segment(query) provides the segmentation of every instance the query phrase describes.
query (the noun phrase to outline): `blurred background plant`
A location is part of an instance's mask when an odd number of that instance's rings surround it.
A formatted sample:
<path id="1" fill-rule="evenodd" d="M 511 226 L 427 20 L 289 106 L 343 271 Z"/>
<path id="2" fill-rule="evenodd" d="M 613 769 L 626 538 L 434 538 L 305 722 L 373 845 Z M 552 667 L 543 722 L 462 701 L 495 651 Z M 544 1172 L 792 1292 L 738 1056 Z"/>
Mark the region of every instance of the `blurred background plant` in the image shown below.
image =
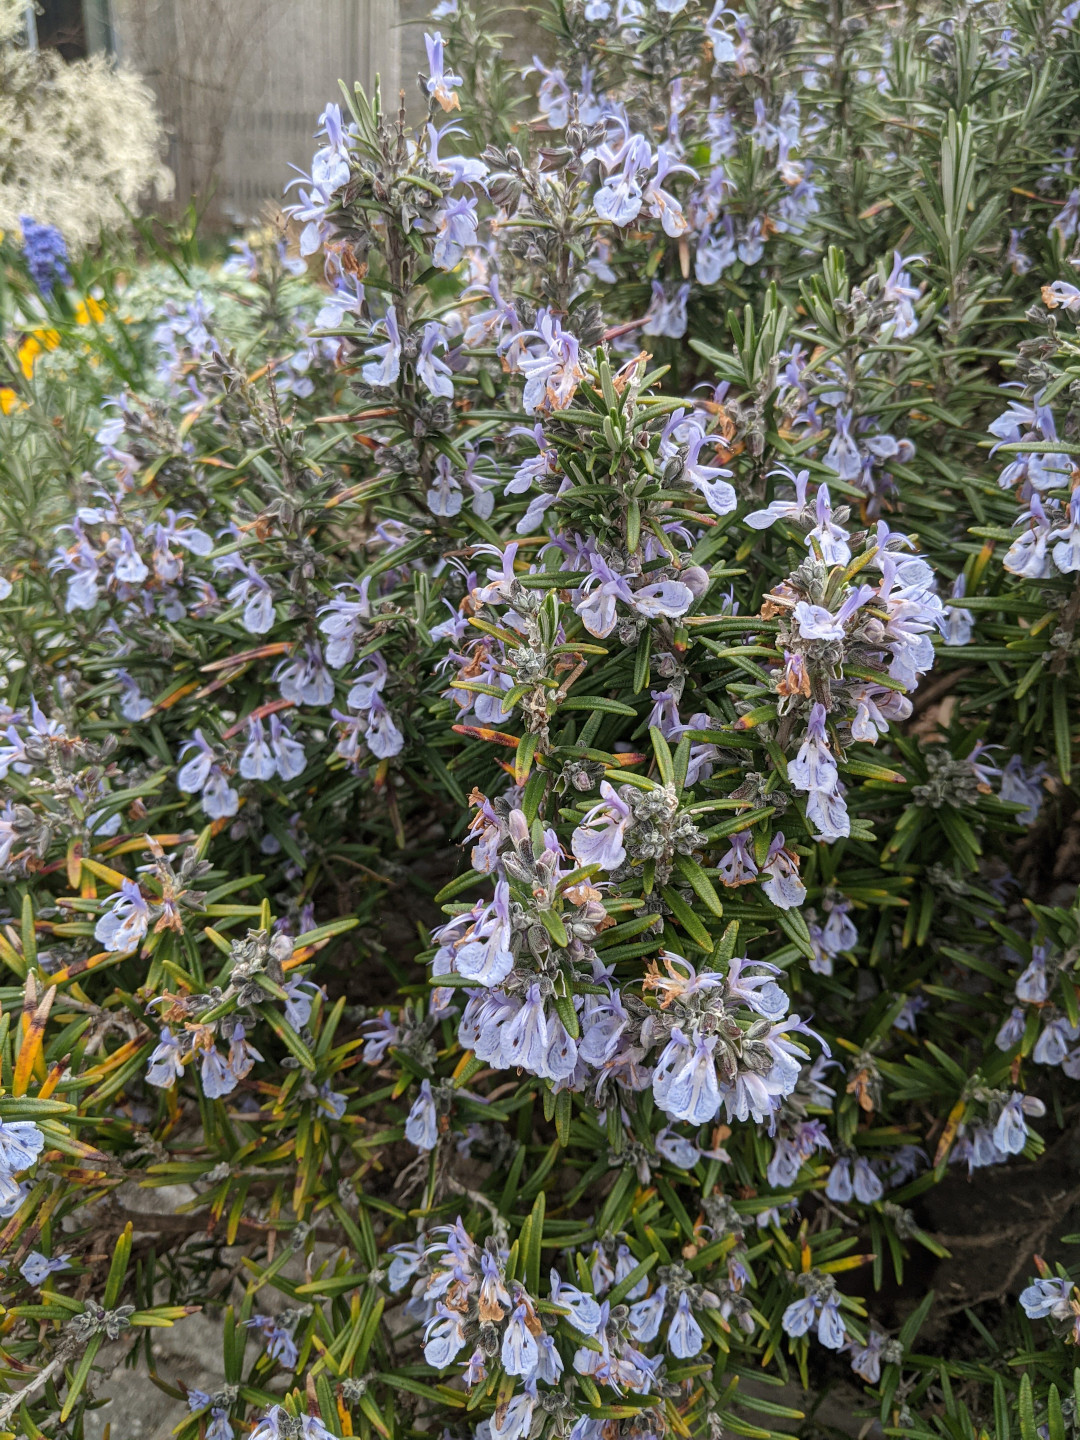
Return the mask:
<path id="1" fill-rule="evenodd" d="M 67 247 L 78 250 L 97 240 L 102 230 L 123 226 L 127 214 L 145 192 L 152 192 L 159 201 L 168 197 L 174 180 L 162 161 L 163 134 L 150 91 L 137 75 L 99 55 L 65 64 L 56 51 L 31 49 L 25 44 L 28 9 L 23 0 L 1 0 L 0 11 L 0 230 L 17 230 L 22 216 L 60 229 Z"/>

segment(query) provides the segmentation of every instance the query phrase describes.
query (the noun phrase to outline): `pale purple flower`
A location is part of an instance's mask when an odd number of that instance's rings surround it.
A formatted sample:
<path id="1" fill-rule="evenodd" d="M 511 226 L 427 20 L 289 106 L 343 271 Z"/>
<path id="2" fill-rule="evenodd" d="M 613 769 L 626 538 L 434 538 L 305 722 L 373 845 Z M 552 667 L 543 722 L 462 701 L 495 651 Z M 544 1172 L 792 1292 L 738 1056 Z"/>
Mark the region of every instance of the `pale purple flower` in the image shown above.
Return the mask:
<path id="1" fill-rule="evenodd" d="M 626 1244 L 620 1244 L 616 1250 L 615 1273 L 614 1278 L 617 1285 L 629 1276 L 638 1264 L 637 1258 Z M 626 1293 L 626 1298 L 630 1300 L 637 1300 L 647 1292 L 649 1282 L 648 1277 L 644 1276 L 635 1283 Z"/>
<path id="2" fill-rule="evenodd" d="M 436 457 L 435 474 L 426 494 L 426 501 L 429 509 L 433 514 L 442 518 L 448 518 L 458 514 L 461 510 L 463 502 L 463 495 L 459 478 L 454 474 L 449 457 L 441 453 Z"/>
<path id="3" fill-rule="evenodd" d="M 372 618 L 371 602 L 369 598 L 370 576 L 366 576 L 358 586 L 348 582 L 336 587 L 339 591 L 356 590 L 358 598 L 350 601 L 341 593 L 320 609 L 319 627 L 325 638 L 325 659 L 330 668 L 339 669 L 351 662 L 354 656 L 358 634 L 364 622 Z"/>
<path id="4" fill-rule="evenodd" d="M 306 756 L 303 745 L 293 736 L 287 724 L 278 714 L 274 713 L 269 717 L 270 729 L 270 739 L 269 746 L 278 774 L 283 781 L 287 781 L 298 778 L 306 768 Z"/>
<path id="5" fill-rule="evenodd" d="M 340 108 L 335 102 L 327 105 L 319 119 L 320 127 L 317 134 L 324 137 L 327 143 L 313 156 L 311 178 L 317 186 L 331 192 L 346 184 L 350 177 L 349 155 L 341 122 Z"/>
<path id="6" fill-rule="evenodd" d="M 1034 825 L 1040 811 L 1044 794 L 1041 783 L 1046 768 L 1042 763 L 1027 771 L 1020 757 L 1014 754 L 1003 768 L 1000 789 L 1000 798 L 1007 803 L 1021 804 L 1027 807 L 1015 816 L 1017 824 L 1029 827 Z"/>
<path id="7" fill-rule="evenodd" d="M 475 923 L 471 937 L 458 948 L 455 955 L 455 966 L 459 974 L 478 981 L 488 987 L 500 984 L 513 969 L 514 957 L 509 948 L 511 937 L 509 902 L 509 886 L 505 880 L 500 880 L 496 887 L 494 898 Z"/>
<path id="8" fill-rule="evenodd" d="M 640 172 L 652 165 L 651 145 L 642 136 L 627 134 L 622 145 L 615 150 L 605 146 L 600 151 L 601 164 L 610 172 L 593 199 L 594 209 L 599 218 L 621 228 L 628 226 L 640 213 L 643 201 Z"/>
<path id="9" fill-rule="evenodd" d="M 824 1301 L 818 1321 L 817 1338 L 822 1345 L 833 1350 L 842 1350 L 846 1342 L 846 1333 L 840 1313 L 838 1296 L 834 1294 L 827 1297 Z"/>
<path id="10" fill-rule="evenodd" d="M 822 790 L 832 794 L 838 786 L 838 772 L 836 762 L 829 747 L 825 731 L 826 710 L 822 704 L 816 702 L 811 710 L 806 734 L 795 759 L 788 762 L 788 780 L 796 790 L 807 792 Z"/>
<path id="11" fill-rule="evenodd" d="M 738 832 L 730 837 L 730 849 L 720 861 L 718 867 L 718 874 L 721 881 L 729 889 L 753 882 L 759 872 L 753 857 L 750 832 Z"/>
<path id="12" fill-rule="evenodd" d="M 762 872 L 770 877 L 762 885 L 763 890 L 777 907 L 785 910 L 801 906 L 805 898 L 806 889 L 799 876 L 796 856 L 785 848 L 783 832 L 778 832 L 772 840 Z"/>
<path id="13" fill-rule="evenodd" d="M 607 781 L 602 781 L 600 788 L 602 800 L 588 812 L 573 833 L 571 840 L 571 849 L 579 865 L 599 864 L 606 871 L 614 871 L 625 859 L 624 833 L 631 819 L 630 807 Z"/>
<path id="14" fill-rule="evenodd" d="M 782 1315 L 782 1327 L 785 1333 L 795 1338 L 806 1335 L 813 1324 L 817 1313 L 818 1303 L 814 1297 L 807 1296 L 788 1305 Z"/>
<path id="15" fill-rule="evenodd" d="M 434 346 L 447 343 L 446 327 L 436 322 L 428 322 L 424 327 L 420 351 L 416 363 L 417 375 L 430 393 L 438 397 L 452 399 L 454 394 L 452 371 L 444 359 L 434 354 Z"/>
<path id="16" fill-rule="evenodd" d="M 850 412 L 843 408 L 836 410 L 834 437 L 824 458 L 824 464 L 836 473 L 843 480 L 850 482 L 859 480 L 863 470 L 863 461 L 856 442 L 850 432 L 851 418 Z"/>
<path id="17" fill-rule="evenodd" d="M 427 129 L 429 146 L 428 159 L 435 170 L 449 177 L 450 188 L 462 183 L 474 185 L 482 184 L 489 171 L 484 161 L 474 157 L 457 155 L 440 156 L 439 148 L 442 138 L 448 134 L 468 134 L 463 127 L 451 122 L 439 129 L 429 122 Z M 456 11 L 457 0 L 450 0 Z M 434 18 L 438 18 L 438 8 L 433 13 Z M 467 241 L 467 245 L 474 244 L 475 234 L 473 240 Z"/>
<path id="18" fill-rule="evenodd" d="M 715 1061 L 716 1035 L 701 1035 L 691 1044 L 676 1029 L 660 1057 L 653 1078 L 653 1093 L 660 1107 L 673 1118 L 695 1125 L 705 1124 L 714 1119 L 720 1108 L 721 1098 Z"/>
<path id="19" fill-rule="evenodd" d="M 689 441 L 680 478 L 691 484 L 703 494 L 711 510 L 718 515 L 728 514 L 736 508 L 738 502 L 734 488 L 726 481 L 733 473 L 728 469 L 718 466 L 708 466 L 699 462 L 701 447 L 711 438 L 699 430 Z"/>
<path id="20" fill-rule="evenodd" d="M 429 1151 L 434 1149 L 438 1141 L 438 1125 L 437 1112 L 430 1080 L 424 1079 L 421 1084 L 420 1093 L 411 1108 L 405 1124 L 405 1138 L 418 1150 Z"/>
<path id="21" fill-rule="evenodd" d="M 848 1349 L 852 1356 L 851 1369 L 869 1384 L 877 1384 L 880 1379 L 882 1351 L 887 1337 L 879 1331 L 871 1331 L 864 1346 L 860 1346 L 854 1341 L 849 1342 Z"/>
<path id="22" fill-rule="evenodd" d="M 230 605 L 244 605 L 242 623 L 250 635 L 261 635 L 269 631 L 274 622 L 273 592 L 268 584 L 258 573 L 253 566 L 244 566 L 244 575 L 228 590 L 226 598 Z"/>
<path id="23" fill-rule="evenodd" d="M 1074 489 L 1070 497 L 1066 511 L 1067 523 L 1052 530 L 1050 539 L 1056 541 L 1051 552 L 1054 563 L 1061 573 L 1072 573 L 1080 571 L 1080 491 Z"/>
<path id="24" fill-rule="evenodd" d="M 476 199 L 469 197 L 454 197 L 447 200 L 434 217 L 437 237 L 432 254 L 432 263 L 440 269 L 452 270 L 460 263 L 467 249 L 476 243 L 478 222 Z"/>
<path id="25" fill-rule="evenodd" d="M 319 994 L 319 987 L 310 981 L 293 977 L 287 979 L 283 986 L 286 996 L 284 1013 L 287 1021 L 295 1031 L 300 1031 L 307 1025 L 310 1018 L 314 997 Z"/>
<path id="26" fill-rule="evenodd" d="M 329 705 L 334 699 L 334 682 L 323 662 L 321 647 L 317 641 L 305 641 L 300 656 L 283 661 L 273 672 L 283 698 L 292 701 L 295 706 L 308 705 L 320 707 Z"/>
<path id="27" fill-rule="evenodd" d="M 650 336 L 664 336 L 679 340 L 685 335 L 687 327 L 687 304 L 691 286 L 686 282 L 668 291 L 658 280 L 652 282 L 652 298 L 641 332 Z"/>
<path id="28" fill-rule="evenodd" d="M 298 1349 L 290 1331 L 280 1324 L 271 1316 L 256 1315 L 245 1322 L 246 1327 L 259 1330 L 263 1336 L 267 1355 L 280 1363 L 287 1369 L 294 1369 L 298 1358 Z"/>
<path id="29" fill-rule="evenodd" d="M 687 174 L 695 179 L 699 178 L 697 172 L 689 166 L 678 162 L 676 156 L 662 143 L 657 150 L 655 175 L 647 184 L 643 198 L 652 217 L 660 220 L 665 234 L 672 238 L 679 238 L 689 227 L 680 202 L 663 185 L 668 176 L 677 173 Z"/>
<path id="30" fill-rule="evenodd" d="M 239 808 L 239 793 L 230 786 L 222 770 L 214 765 L 202 790 L 201 802 L 204 813 L 212 820 L 228 818 L 236 814 Z"/>
<path id="31" fill-rule="evenodd" d="M 526 1307 L 522 1303 L 513 1310 L 503 1335 L 500 1359 L 507 1375 L 528 1376 L 535 1370 L 539 1357 L 537 1342 L 526 1323 Z"/>
<path id="32" fill-rule="evenodd" d="M 246 779 L 269 781 L 276 772 L 276 762 L 266 741 L 263 721 L 257 718 L 248 721 L 248 742 L 239 760 L 239 773 Z"/>
<path id="33" fill-rule="evenodd" d="M 514 1394 L 507 1405 L 500 1424 L 498 1411 L 489 1422 L 491 1440 L 525 1440 L 531 1431 L 535 1401 L 529 1392 Z"/>
<path id="34" fill-rule="evenodd" d="M 149 1058 L 146 1079 L 148 1083 L 160 1088 L 170 1088 L 183 1075 L 183 1068 L 180 1043 L 168 1027 L 162 1027 L 159 1042 Z"/>
<path id="35" fill-rule="evenodd" d="M 1070 1278 L 1039 1278 L 1022 1291 L 1019 1298 L 1019 1303 L 1029 1318 L 1040 1319 L 1051 1317 L 1061 1320 L 1071 1320 L 1073 1316 L 1071 1301 L 1074 1286 Z"/>
<path id="36" fill-rule="evenodd" d="M 794 613 L 801 637 L 805 639 L 826 640 L 841 640 L 845 638 L 847 624 L 861 607 L 875 594 L 874 587 L 864 584 L 849 593 L 835 614 L 824 607 L 801 600 L 795 604 Z"/>
<path id="37" fill-rule="evenodd" d="M 94 935 L 107 951 L 118 952 L 134 950 L 146 934 L 149 923 L 149 906 L 136 882 L 124 878 L 120 889 L 105 902 L 113 907 L 100 917 L 95 927 Z"/>
<path id="38" fill-rule="evenodd" d="M 1037 1064 L 1057 1066 L 1064 1062 L 1070 1047 L 1080 1036 L 1080 1026 L 1073 1026 L 1064 1015 L 1047 1020 L 1032 1053 L 1032 1060 Z"/>
<path id="39" fill-rule="evenodd" d="M 182 746 L 180 753 L 181 757 L 191 749 L 195 749 L 198 753 L 182 766 L 177 776 L 177 786 L 183 792 L 192 794 L 200 791 L 204 787 L 214 764 L 214 751 L 204 738 L 200 729 L 196 728 L 191 739 Z"/>
<path id="40" fill-rule="evenodd" d="M 916 261 L 923 262 L 923 256 L 902 257 L 899 251 L 894 251 L 893 265 L 882 291 L 882 298 L 895 306 L 891 324 L 892 338 L 899 340 L 908 338 L 916 332 L 919 323 L 912 303 L 920 296 L 919 286 L 913 285 L 906 266 Z"/>
<path id="41" fill-rule="evenodd" d="M 445 112 L 459 107 L 458 97 L 453 93 L 454 88 L 463 84 L 462 78 L 454 74 L 446 69 L 444 57 L 444 41 L 441 33 L 437 32 L 433 35 L 425 34 L 424 38 L 427 55 L 429 74 L 425 82 L 427 93 L 438 102 Z"/>
<path id="42" fill-rule="evenodd" d="M 674 1314 L 668 1329 L 666 1341 L 668 1350 L 678 1359 L 690 1359 L 699 1353 L 704 1343 L 704 1333 L 692 1314 L 688 1294 L 684 1291 L 679 1297 Z"/>
<path id="43" fill-rule="evenodd" d="M 389 677 L 389 670 L 380 651 L 366 658 L 366 662 L 369 668 L 355 677 L 347 698 L 349 706 L 357 710 L 370 710 L 376 697 L 381 695 Z"/>
<path id="44" fill-rule="evenodd" d="M 379 759 L 388 759 L 400 753 L 404 746 L 404 737 L 396 725 L 388 709 L 379 695 L 373 695 L 370 709 L 368 725 L 364 733 L 364 739 L 373 755 Z"/>
<path id="45" fill-rule="evenodd" d="M 601 1324 L 601 1308 L 595 1298 L 573 1285 L 563 1282 L 557 1271 L 552 1269 L 550 1273 L 550 1297 L 553 1304 L 566 1307 L 570 1312 L 568 1322 L 576 1329 L 585 1335 L 594 1335 Z"/>
<path id="46" fill-rule="evenodd" d="M 720 219 L 707 223 L 700 231 L 695 257 L 695 274 L 700 285 L 709 286 L 716 284 L 722 275 L 737 259 L 736 245 L 733 222 L 727 214 Z"/>
<path id="47" fill-rule="evenodd" d="M 520 340 L 534 340 L 537 348 L 521 353 L 517 369 L 526 377 L 522 403 L 528 413 L 560 410 L 569 405 L 584 374 L 579 357 L 579 341 L 563 328 L 560 319 L 547 308 L 537 311 L 535 328 L 521 333 Z"/>
<path id="48" fill-rule="evenodd" d="M 35 1250 L 29 1253 L 20 1267 L 20 1272 L 27 1283 L 36 1288 L 40 1287 L 49 1275 L 70 1268 L 70 1254 L 66 1253 L 54 1258 L 50 1258 Z"/>
<path id="49" fill-rule="evenodd" d="M 246 1038 L 245 1025 L 238 1019 L 234 1025 L 229 1040 L 229 1048 L 227 1065 L 230 1072 L 237 1080 L 242 1079 L 251 1071 L 256 1061 L 262 1061 L 264 1057 Z"/>
<path id="50" fill-rule="evenodd" d="M 959 647 L 970 643 L 975 618 L 968 609 L 958 605 L 947 605 L 939 622 L 944 645 L 952 647 Z M 966 591 L 966 580 L 962 571 L 954 582 L 951 593 L 953 600 L 963 599 Z M 1080 568 L 1079 560 L 1076 568 Z"/>
<path id="51" fill-rule="evenodd" d="M 1009 1015 L 999 1029 L 995 1038 L 995 1044 L 999 1050 L 1006 1052 L 1019 1043 L 1023 1036 L 1025 1027 L 1025 1013 L 1021 1007 L 1013 1006 Z"/>
<path id="52" fill-rule="evenodd" d="M 367 362 L 361 369 L 362 378 L 370 385 L 377 388 L 392 386 L 400 375 L 401 351 L 401 341 L 395 309 L 392 305 L 387 311 L 383 321 L 385 332 L 388 338 L 384 344 L 372 347 L 367 353 Z"/>
<path id="53" fill-rule="evenodd" d="M 331 1433 L 316 1416 L 304 1415 L 295 1422 L 282 1406 L 274 1404 L 246 1440 L 332 1440 Z M 208 1432 L 207 1440 L 211 1440 Z"/>
<path id="54" fill-rule="evenodd" d="M 1023 1151 L 1029 1134 L 1025 1116 L 1029 1115 L 1037 1117 L 1045 1115 L 1045 1105 L 1036 1097 L 1013 1092 L 1000 1114 L 994 1127 L 993 1136 L 994 1145 L 1005 1155 L 1019 1154 Z"/>
<path id="55" fill-rule="evenodd" d="M 1028 579 L 1043 579 L 1050 573 L 1050 562 L 1047 552 L 1048 542 L 1052 533 L 1051 524 L 1038 494 L 1032 494 L 1029 501 L 1029 509 L 1020 516 L 1014 524 L 1019 527 L 1027 522 L 1027 526 L 1012 544 L 1003 559 L 1004 568 L 1021 577 Z"/>
<path id="56" fill-rule="evenodd" d="M 1027 1003 L 1039 1004 L 1047 1000 L 1049 995 L 1050 979 L 1047 973 L 1049 954 L 1045 946 L 1034 946 L 1032 950 L 1032 958 L 1015 983 L 1015 994 L 1018 999 Z"/>

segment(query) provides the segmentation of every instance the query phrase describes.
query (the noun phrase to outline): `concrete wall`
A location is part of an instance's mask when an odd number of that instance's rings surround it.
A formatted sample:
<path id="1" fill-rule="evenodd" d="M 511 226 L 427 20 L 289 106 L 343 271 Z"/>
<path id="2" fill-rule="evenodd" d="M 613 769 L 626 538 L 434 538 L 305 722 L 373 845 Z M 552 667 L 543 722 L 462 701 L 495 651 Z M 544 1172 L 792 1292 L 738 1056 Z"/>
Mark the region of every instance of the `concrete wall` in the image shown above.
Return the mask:
<path id="1" fill-rule="evenodd" d="M 338 80 L 359 81 L 369 89 L 380 71 L 385 89 L 397 90 L 401 66 L 397 0 L 112 0 L 112 32 L 116 53 L 144 75 L 156 91 L 170 139 L 169 162 L 177 178 L 177 207 L 196 195 L 212 222 L 227 223 L 252 219 L 270 202 L 279 203 L 293 165 L 308 169 L 318 115 L 328 100 L 340 99 Z"/>
<path id="2" fill-rule="evenodd" d="M 411 116 L 422 110 L 416 75 L 427 68 L 423 34 L 439 25 L 429 17 L 434 0 L 84 0 L 84 6 L 108 6 L 112 42 L 118 56 L 140 71 L 156 90 L 170 141 L 169 163 L 177 178 L 175 213 L 195 195 L 211 224 L 228 225 L 258 217 L 269 203 L 281 205 L 283 188 L 293 174 L 290 165 L 308 169 L 317 117 L 328 101 L 341 99 L 338 81 L 360 81 L 370 94 L 377 73 L 381 76 L 385 108 L 392 113 L 398 89 L 403 87 Z M 515 63 L 525 63 L 546 38 L 524 10 L 525 0 L 517 0 L 498 15 Z"/>

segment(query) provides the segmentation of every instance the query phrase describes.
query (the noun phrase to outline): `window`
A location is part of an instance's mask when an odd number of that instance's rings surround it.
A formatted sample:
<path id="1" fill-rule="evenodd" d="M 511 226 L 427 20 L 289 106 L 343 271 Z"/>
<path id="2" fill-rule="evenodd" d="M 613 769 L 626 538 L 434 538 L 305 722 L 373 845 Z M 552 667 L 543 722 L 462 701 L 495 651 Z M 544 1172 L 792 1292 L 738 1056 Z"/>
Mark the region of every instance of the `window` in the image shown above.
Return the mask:
<path id="1" fill-rule="evenodd" d="M 36 31 L 38 46 L 43 49 L 56 49 L 66 61 L 84 58 L 90 53 L 101 50 L 112 51 L 112 39 L 108 0 L 37 0 Z"/>
<path id="2" fill-rule="evenodd" d="M 39 12 L 36 17 L 38 47 L 58 50 L 65 60 L 69 61 L 86 57 L 88 50 L 82 0 L 39 0 Z"/>

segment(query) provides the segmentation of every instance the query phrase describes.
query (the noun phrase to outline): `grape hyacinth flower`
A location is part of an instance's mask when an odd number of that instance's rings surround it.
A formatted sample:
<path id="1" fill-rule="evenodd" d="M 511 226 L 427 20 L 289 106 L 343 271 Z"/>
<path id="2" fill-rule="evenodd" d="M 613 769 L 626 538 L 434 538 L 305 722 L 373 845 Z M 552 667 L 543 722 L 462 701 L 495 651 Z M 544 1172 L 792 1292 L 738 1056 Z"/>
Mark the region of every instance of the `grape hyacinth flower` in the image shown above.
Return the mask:
<path id="1" fill-rule="evenodd" d="M 31 217 L 21 216 L 20 221 L 23 243 L 23 254 L 32 279 L 45 299 L 50 299 L 56 283 L 67 285 L 71 283 L 71 276 L 67 267 L 68 253 L 67 244 L 61 232 L 53 225 L 36 223 Z"/>

